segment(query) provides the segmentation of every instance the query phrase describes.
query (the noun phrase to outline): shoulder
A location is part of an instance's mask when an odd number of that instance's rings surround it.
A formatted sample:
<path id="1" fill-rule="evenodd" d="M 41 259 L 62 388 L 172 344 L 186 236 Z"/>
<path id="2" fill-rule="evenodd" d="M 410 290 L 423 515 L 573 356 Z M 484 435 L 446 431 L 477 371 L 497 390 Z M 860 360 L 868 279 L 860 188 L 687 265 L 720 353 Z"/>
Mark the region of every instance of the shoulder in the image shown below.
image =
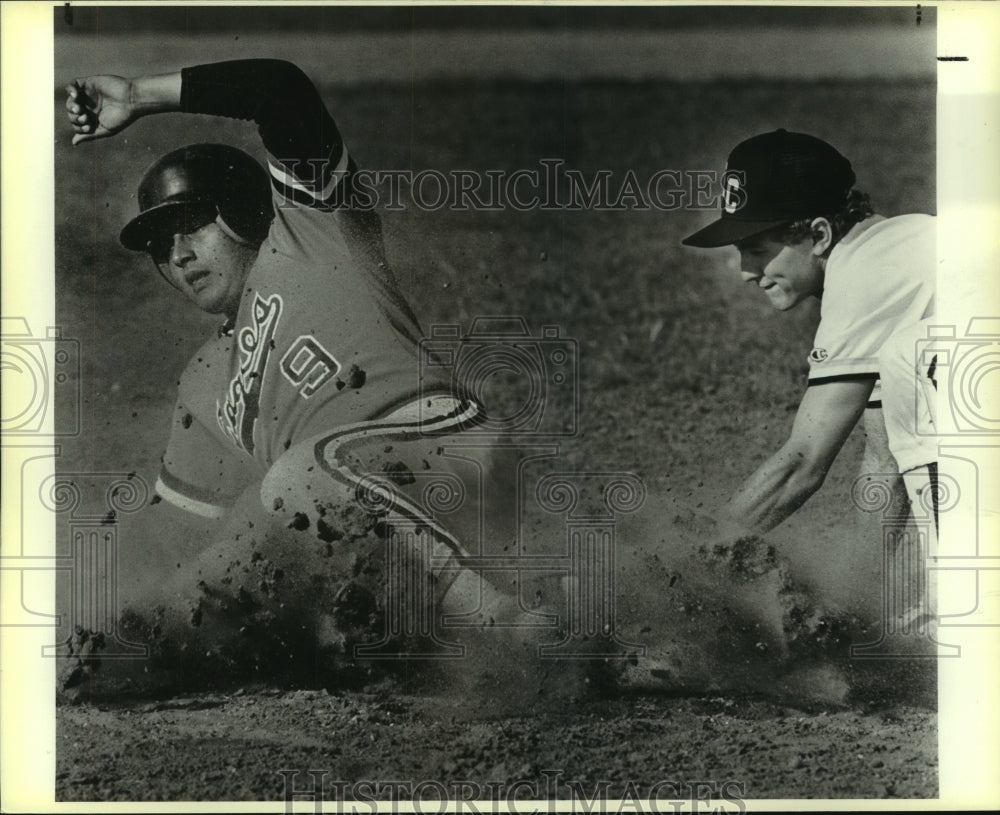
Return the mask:
<path id="1" fill-rule="evenodd" d="M 838 267 L 861 261 L 869 262 L 881 256 L 892 257 L 899 255 L 920 256 L 936 238 L 936 217 L 924 214 L 910 214 L 887 218 L 876 217 L 854 227 L 836 246 L 830 256 L 828 266 Z M 932 256 L 926 259 L 933 262 Z"/>
<path id="2" fill-rule="evenodd" d="M 933 216 L 916 214 L 880 219 L 873 223 L 856 227 L 832 251 L 826 266 L 824 300 L 833 291 L 856 288 L 877 294 L 884 289 L 919 282 L 929 283 L 934 277 L 936 270 L 936 220 Z"/>
<path id="3" fill-rule="evenodd" d="M 195 353 L 188 362 L 180 378 L 178 384 L 182 393 L 199 389 L 200 383 L 223 374 L 226 370 L 233 340 L 230 332 L 220 327 Z"/>
<path id="4" fill-rule="evenodd" d="M 849 234 L 832 252 L 826 267 L 821 308 L 821 331 L 854 332 L 864 332 L 867 325 L 882 333 L 888 324 L 904 318 L 918 320 L 932 307 L 936 282 L 936 219 L 929 215 L 916 214 L 881 219 Z"/>
<path id="5" fill-rule="evenodd" d="M 348 250 L 334 211 L 321 209 L 292 201 L 276 202 L 275 213 L 269 233 L 258 254 L 258 265 L 265 268 L 275 265 L 292 265 L 314 263 L 325 263 L 348 254 Z"/>
<path id="6" fill-rule="evenodd" d="M 885 243 L 893 243 L 911 240 L 920 240 L 935 233 L 936 225 L 936 219 L 933 215 L 913 213 L 880 219 L 862 234 L 859 245 L 871 244 L 878 245 Z"/>

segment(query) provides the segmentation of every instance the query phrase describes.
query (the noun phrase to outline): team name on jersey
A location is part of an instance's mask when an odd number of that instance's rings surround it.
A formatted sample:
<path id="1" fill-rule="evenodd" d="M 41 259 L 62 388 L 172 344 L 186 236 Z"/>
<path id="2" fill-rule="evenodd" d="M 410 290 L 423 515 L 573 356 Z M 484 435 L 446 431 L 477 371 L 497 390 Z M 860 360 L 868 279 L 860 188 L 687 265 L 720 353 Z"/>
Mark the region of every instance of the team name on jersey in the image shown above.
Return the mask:
<path id="1" fill-rule="evenodd" d="M 254 451 L 254 429 L 260 410 L 260 398 L 266 368 L 283 305 L 280 295 L 274 294 L 264 299 L 260 294 L 255 294 L 251 312 L 251 323 L 239 330 L 236 336 L 237 350 L 239 354 L 239 369 L 229 384 L 224 402 L 217 405 L 219 425 L 224 433 L 240 448 L 252 455 Z"/>

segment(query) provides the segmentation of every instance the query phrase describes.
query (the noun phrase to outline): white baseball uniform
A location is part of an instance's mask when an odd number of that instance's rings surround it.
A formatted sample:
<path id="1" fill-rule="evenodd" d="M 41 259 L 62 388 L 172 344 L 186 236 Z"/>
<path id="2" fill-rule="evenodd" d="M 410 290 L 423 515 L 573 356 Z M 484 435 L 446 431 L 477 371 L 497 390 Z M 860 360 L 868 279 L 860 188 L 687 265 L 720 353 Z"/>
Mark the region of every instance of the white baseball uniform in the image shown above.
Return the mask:
<path id="1" fill-rule="evenodd" d="M 882 403 L 891 450 L 902 472 L 936 460 L 936 443 L 925 427 L 930 418 L 916 396 L 922 393 L 926 372 L 917 372 L 914 343 L 908 343 L 912 328 L 933 314 L 936 270 L 936 221 L 931 215 L 911 214 L 882 220 L 862 232 L 856 239 L 838 244 L 831 253 L 826 266 L 820 323 L 809 358 L 809 383 L 814 384 L 867 374 L 881 377 L 872 398 L 874 404 Z"/>

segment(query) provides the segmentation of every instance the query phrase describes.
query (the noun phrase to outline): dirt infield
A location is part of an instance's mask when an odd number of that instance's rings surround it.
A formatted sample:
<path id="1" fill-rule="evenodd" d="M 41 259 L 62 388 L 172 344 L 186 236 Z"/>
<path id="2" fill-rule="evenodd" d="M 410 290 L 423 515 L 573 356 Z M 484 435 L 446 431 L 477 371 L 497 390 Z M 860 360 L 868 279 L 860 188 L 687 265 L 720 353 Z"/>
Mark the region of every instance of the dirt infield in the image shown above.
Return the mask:
<path id="1" fill-rule="evenodd" d="M 58 798 L 69 801 L 283 800 L 288 791 L 318 789 L 331 807 L 339 800 L 424 795 L 429 803 L 443 787 L 451 801 L 545 799 L 547 791 L 586 804 L 595 797 L 647 799 L 656 782 L 671 782 L 657 791 L 660 811 L 671 811 L 670 800 L 690 800 L 692 782 L 714 783 L 715 798 L 923 798 L 933 794 L 938 781 L 934 712 L 898 705 L 874 710 L 829 710 L 731 695 L 677 696 L 642 695 L 580 704 L 571 712 L 547 710 L 530 715 L 474 720 L 450 710 L 451 700 L 392 693 L 332 694 L 317 690 L 283 691 L 252 689 L 225 696 L 209 694 L 98 709 L 71 708 L 60 711 L 57 777 Z"/>
<path id="2" fill-rule="evenodd" d="M 289 772 L 325 771 L 331 801 L 341 780 L 356 800 L 377 796 L 357 782 L 435 782 L 459 799 L 492 783 L 503 797 L 521 780 L 545 797 L 545 783 L 579 782 L 589 795 L 604 780 L 608 796 L 646 795 L 655 783 L 712 780 L 716 798 L 934 797 L 938 791 L 934 671 L 924 663 L 807 661 L 786 675 L 764 655 L 722 650 L 666 688 L 584 689 L 533 704 L 474 709 L 447 684 L 416 686 L 397 673 L 345 691 L 321 676 L 281 683 L 268 676 L 234 676 L 216 690 L 62 706 L 58 710 L 56 797 L 61 800 L 283 800 Z M 812 307 L 781 315 L 738 286 L 724 256 L 681 250 L 678 239 L 709 216 L 700 211 L 426 211 L 410 206 L 384 215 L 390 259 L 424 326 L 470 323 L 478 315 L 519 315 L 533 329 L 556 324 L 579 350 L 579 433 L 563 440 L 552 470 L 633 472 L 651 493 L 699 510 L 710 509 L 784 438 L 805 382 L 806 355 L 819 313 Z M 836 82 L 754 81 L 682 84 L 668 81 L 524 82 L 473 80 L 323 89 L 353 153 L 367 168 L 538 169 L 540 158 L 559 157 L 570 168 L 646 178 L 660 169 L 717 169 L 729 146 L 747 134 L 782 126 L 820 134 L 853 158 L 860 182 L 884 214 L 934 210 L 934 82 Z M 79 479 L 87 508 L 101 506 L 101 473 L 128 472 L 152 484 L 166 437 L 178 373 L 214 321 L 191 313 L 143 261 L 117 247 L 114 236 L 133 208 L 132 184 L 154 157 L 179 144 L 203 140 L 228 141 L 258 154 L 252 130 L 239 123 L 177 117 L 136 124 L 124 144 L 111 141 L 71 149 L 61 129 L 56 144 L 57 317 L 66 335 L 81 341 L 82 403 L 56 405 L 63 418 L 78 409 L 83 432 L 63 444 L 62 471 L 93 473 Z M 785 574 L 819 606 L 836 606 L 851 586 L 877 591 L 881 553 L 851 550 L 850 489 L 863 439 L 855 432 L 820 494 L 770 540 L 782 565 L 769 562 L 742 584 L 729 570 L 733 553 L 715 553 L 724 563 L 677 585 L 696 611 L 635 609 L 670 621 L 686 653 L 704 657 L 708 626 L 682 623 L 714 614 L 754 620 L 753 597 L 789 597 L 775 575 Z M 635 549 L 671 538 L 675 517 L 654 513 L 618 532 Z M 893 156 L 887 162 L 870 133 L 894 133 Z M 751 633 L 737 627 L 728 641 L 719 640 L 741 648 Z M 495 687 L 479 699 L 518 695 L 508 687 Z M 620 601 L 629 600 L 629 584 L 618 582 Z"/>

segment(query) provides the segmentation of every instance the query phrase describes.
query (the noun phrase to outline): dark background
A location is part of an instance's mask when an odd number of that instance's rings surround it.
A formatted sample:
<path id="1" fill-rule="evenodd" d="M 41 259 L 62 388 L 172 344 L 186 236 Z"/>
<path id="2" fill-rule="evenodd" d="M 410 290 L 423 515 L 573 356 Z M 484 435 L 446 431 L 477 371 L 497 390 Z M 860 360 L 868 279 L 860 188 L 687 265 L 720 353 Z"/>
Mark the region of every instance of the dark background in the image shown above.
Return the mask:
<path id="1" fill-rule="evenodd" d="M 349 31 L 403 31 L 409 29 L 524 29 L 554 31 L 561 29 L 612 28 L 784 26 L 809 28 L 821 25 L 868 27 L 874 25 L 914 25 L 918 6 L 799 7 L 773 4 L 754 7 L 642 6 L 488 6 L 466 7 L 449 6 L 375 7 L 329 5 L 321 7 L 211 7 L 205 8 L 162 5 L 129 8 L 110 4 L 96 7 L 72 6 L 72 27 L 79 32 L 125 33 L 134 34 L 146 32 L 192 33 L 284 30 L 330 33 Z M 923 25 L 934 23 L 936 8 L 922 7 L 920 13 Z M 66 11 L 56 8 L 56 23 L 66 23 Z"/>

